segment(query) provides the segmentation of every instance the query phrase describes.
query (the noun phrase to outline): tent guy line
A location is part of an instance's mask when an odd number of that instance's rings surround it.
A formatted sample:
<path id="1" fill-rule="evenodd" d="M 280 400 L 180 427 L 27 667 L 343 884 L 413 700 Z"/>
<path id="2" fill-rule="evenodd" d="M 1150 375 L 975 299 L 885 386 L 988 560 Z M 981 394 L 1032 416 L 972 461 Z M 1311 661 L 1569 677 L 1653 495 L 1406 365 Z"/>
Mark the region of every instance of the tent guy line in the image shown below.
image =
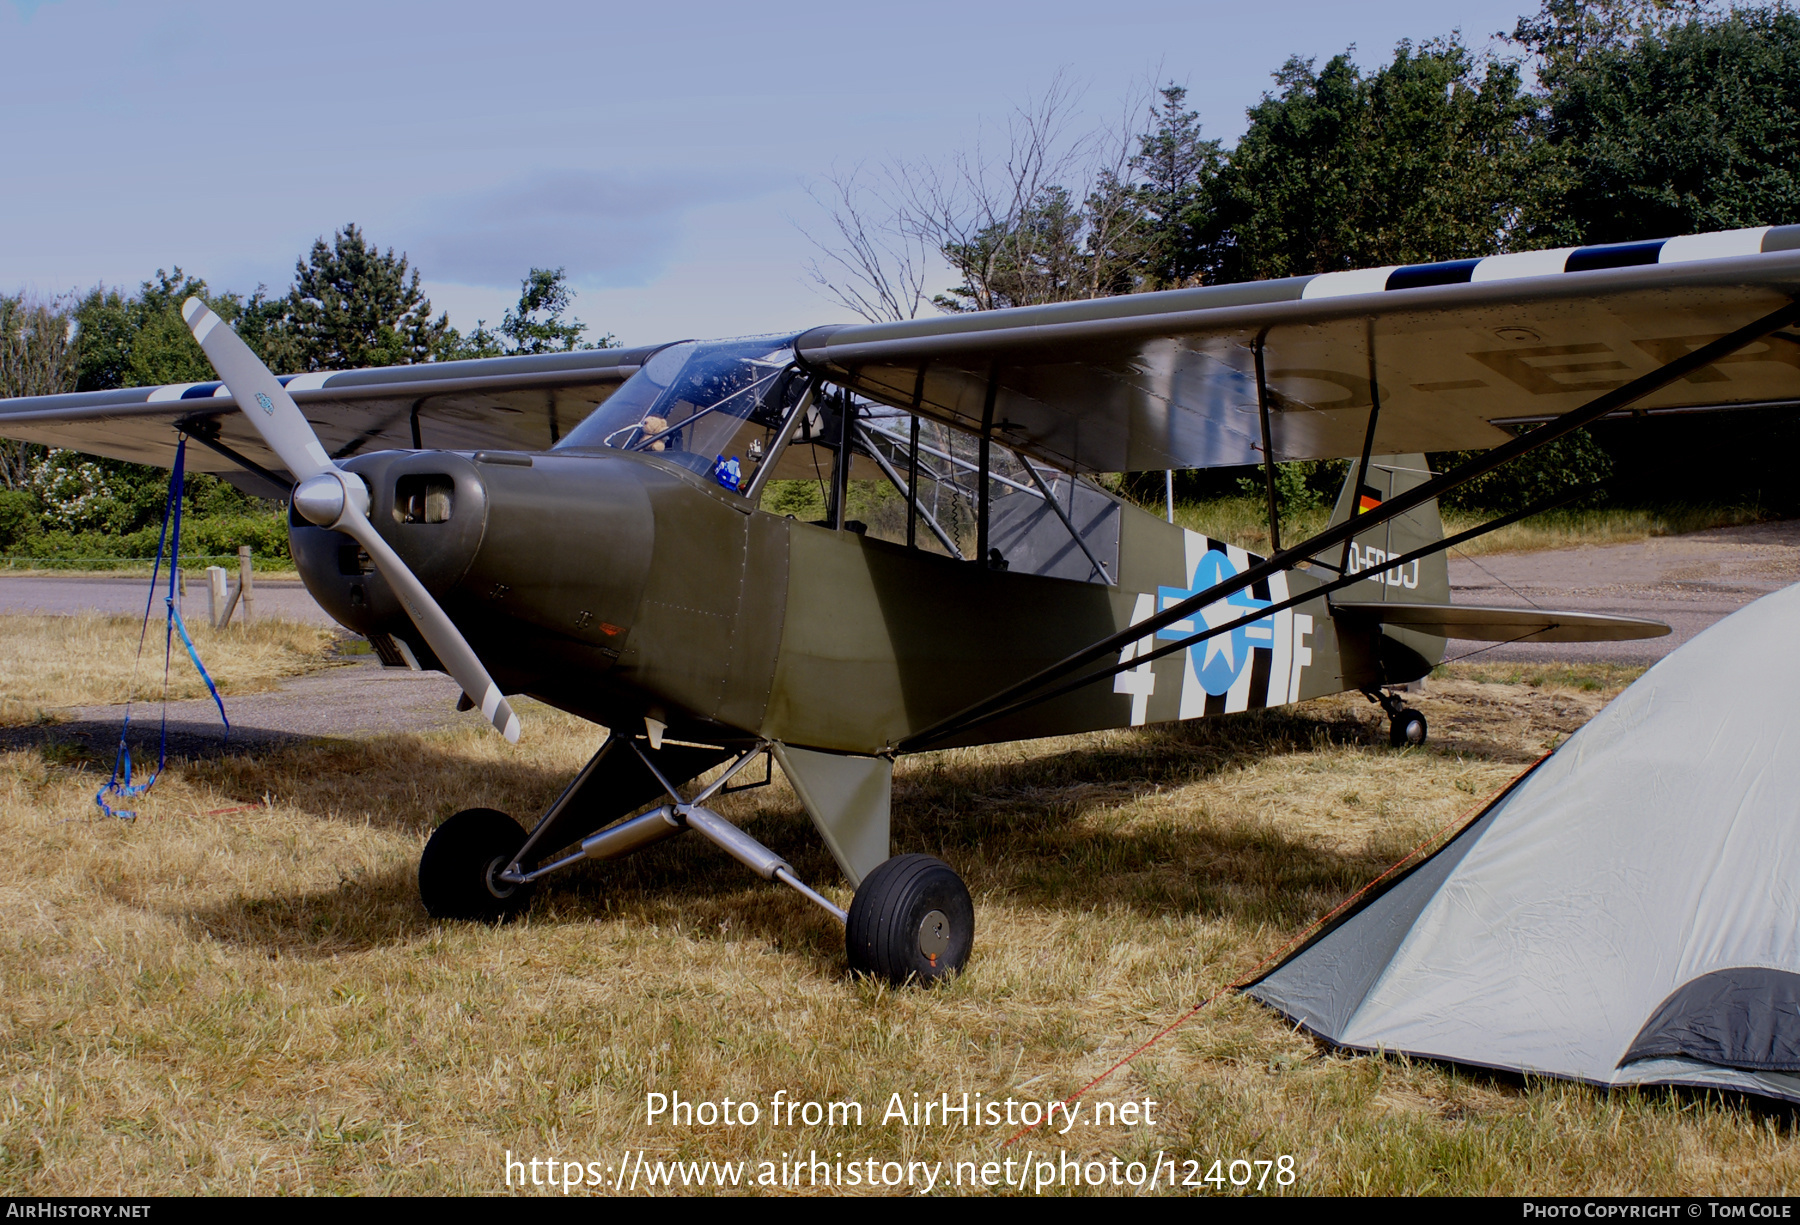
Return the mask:
<path id="1" fill-rule="evenodd" d="M 1279 963 L 1310 942 L 1367 895 L 1424 855 L 1428 859 L 1432 847 L 1441 847 L 1519 785 L 1552 755 L 1547 752 L 1508 782 L 1443 824 L 1380 874 L 1336 905 L 1246 972 L 1213 991 L 1062 1101 L 1066 1109 L 1226 994 L 1242 990 L 1256 981 L 1265 968 Z M 1021 1128 L 1001 1146 L 1006 1148 L 1038 1128 L 1042 1123 Z"/>

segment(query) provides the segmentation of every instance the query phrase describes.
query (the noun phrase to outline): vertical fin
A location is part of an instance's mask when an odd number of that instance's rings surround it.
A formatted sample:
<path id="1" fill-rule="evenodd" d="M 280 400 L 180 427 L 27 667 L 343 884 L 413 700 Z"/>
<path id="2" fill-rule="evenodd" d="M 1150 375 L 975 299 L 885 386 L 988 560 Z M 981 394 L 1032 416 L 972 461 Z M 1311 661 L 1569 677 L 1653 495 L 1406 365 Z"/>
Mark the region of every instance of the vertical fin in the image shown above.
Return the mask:
<path id="1" fill-rule="evenodd" d="M 1444 537 L 1437 503 L 1433 499 L 1356 537 L 1352 542 L 1349 571 L 1370 574 L 1370 588 L 1343 597 L 1360 601 L 1447 603 L 1449 599 L 1447 560 L 1441 552 L 1393 571 L 1384 565 L 1387 558 L 1402 555 Z M 1424 454 L 1371 456 L 1368 473 L 1360 488 L 1356 488 L 1356 465 L 1352 463 L 1330 521 L 1334 526 L 1426 481 L 1430 475 Z M 1335 565 L 1341 556 L 1335 550 L 1326 560 Z"/>
<path id="2" fill-rule="evenodd" d="M 1395 568 L 1385 564 L 1388 558 L 1399 556 L 1444 538 L 1437 501 L 1430 500 L 1355 537 L 1350 545 L 1348 572 L 1366 574 L 1369 581 L 1344 590 L 1337 598 L 1350 602 L 1398 602 L 1444 604 L 1449 602 L 1447 556 L 1440 552 Z M 1335 619 L 1347 684 L 1395 685 L 1424 677 L 1444 656 L 1445 638 L 1393 626 L 1351 627 Z M 1352 463 L 1330 520 L 1336 525 L 1426 481 L 1431 476 L 1424 454 L 1371 456 L 1365 480 L 1357 487 L 1356 463 Z M 1335 565 L 1344 553 L 1335 550 L 1326 560 Z"/>

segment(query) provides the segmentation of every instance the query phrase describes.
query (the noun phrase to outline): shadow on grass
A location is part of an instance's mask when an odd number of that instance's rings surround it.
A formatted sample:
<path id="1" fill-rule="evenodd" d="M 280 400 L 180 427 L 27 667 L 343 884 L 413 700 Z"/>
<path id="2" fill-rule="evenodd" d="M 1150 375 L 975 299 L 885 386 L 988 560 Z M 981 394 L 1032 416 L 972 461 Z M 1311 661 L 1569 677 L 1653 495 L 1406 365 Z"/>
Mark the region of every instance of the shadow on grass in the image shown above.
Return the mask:
<path id="1" fill-rule="evenodd" d="M 409 864 L 344 879 L 334 888 L 304 893 L 257 897 L 238 897 L 181 915 L 211 939 L 264 951 L 273 956 L 321 958 L 414 940 L 427 934 L 434 925 L 418 900 L 415 868 Z"/>
<path id="2" fill-rule="evenodd" d="M 0 728 L 0 751 L 34 747 L 55 749 L 66 756 L 110 761 L 117 748 L 121 730 L 120 720 L 63 720 L 51 712 L 37 722 Z M 171 758 L 199 760 L 293 749 L 317 742 L 319 738 L 255 729 L 240 729 L 227 740 L 217 719 L 209 722 L 173 720 L 168 724 L 167 752 Z M 135 757 L 154 759 L 161 739 L 158 707 L 153 703 L 143 703 L 134 710 L 130 740 Z"/>
<path id="3" fill-rule="evenodd" d="M 1586 1096 L 1597 1089 L 1607 1106 L 1687 1115 L 1711 1111 L 1734 1116 L 1745 1115 L 1772 1126 L 1780 1140 L 1790 1140 L 1800 1129 L 1800 1105 L 1746 1091 L 1725 1088 L 1672 1085 L 1623 1085 L 1609 1087 L 1539 1074 L 1463 1063 L 1437 1057 L 1339 1047 L 1315 1035 L 1314 1040 L 1318 1056 L 1332 1055 L 1349 1059 L 1380 1059 L 1390 1068 L 1417 1066 L 1436 1069 L 1475 1088 L 1514 1098 L 1524 1098 L 1536 1093 L 1572 1093 L 1583 1108 L 1591 1108 L 1594 1100 Z M 1459 1119 L 1476 1112 L 1453 1106 L 1439 1111 L 1443 1116 Z M 1281 1016 L 1279 1011 L 1260 1004 L 1270 1015 Z"/>
<path id="4" fill-rule="evenodd" d="M 962 873 L 977 897 L 1005 896 L 1032 906 L 1077 912 L 1125 904 L 1147 914 L 1201 913 L 1253 924 L 1299 925 L 1380 873 L 1398 852 L 1380 844 L 1351 855 L 1283 834 L 1267 823 L 1225 823 L 1204 816 L 1098 831 L 1088 817 L 1265 760 L 1334 745 L 1379 745 L 1381 725 L 1348 713 L 1324 719 L 1275 710 L 1117 734 L 1027 759 L 962 749 L 903 764 L 895 782 L 894 835 L 897 848 L 936 853 Z M 451 811 L 483 804 L 529 817 L 552 800 L 567 779 L 544 766 L 470 758 L 429 739 L 398 736 L 365 741 L 316 742 L 284 751 L 191 763 L 189 769 L 229 794 L 255 799 L 268 789 L 318 819 L 355 821 L 421 837 Z M 835 962 L 842 957 L 841 929 L 798 894 L 750 877 L 738 863 L 704 839 L 686 835 L 619 862 L 579 865 L 542 883 L 528 921 L 560 923 L 622 917 L 720 939 L 752 934 L 777 946 Z M 293 955 L 324 954 L 417 938 L 433 926 L 416 898 L 415 867 L 410 863 L 324 891 L 227 901 L 193 917 L 214 938 Z M 785 858 L 814 886 L 841 887 L 842 876 L 791 793 L 780 789 L 733 798 L 720 806 L 748 832 Z"/>

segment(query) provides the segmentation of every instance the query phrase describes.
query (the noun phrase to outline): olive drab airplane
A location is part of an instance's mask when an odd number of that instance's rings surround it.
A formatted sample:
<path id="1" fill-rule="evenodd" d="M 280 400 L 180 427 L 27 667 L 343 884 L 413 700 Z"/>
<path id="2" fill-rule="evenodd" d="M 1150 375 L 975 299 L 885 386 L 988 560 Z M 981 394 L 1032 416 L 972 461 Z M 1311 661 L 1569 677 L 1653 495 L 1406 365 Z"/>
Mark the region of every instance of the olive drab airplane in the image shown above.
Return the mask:
<path id="1" fill-rule="evenodd" d="M 691 830 L 843 921 L 851 967 L 898 981 L 938 979 L 966 964 L 975 932 L 969 891 L 946 863 L 889 846 L 889 780 L 899 753 L 1210 716 L 1360 690 L 1387 708 L 1396 745 L 1422 742 L 1426 724 L 1395 692 L 1440 661 L 1446 639 L 1565 641 L 1652 636 L 1667 627 L 1620 617 L 1451 605 L 1443 550 L 1512 516 L 1445 540 L 1435 499 L 1461 483 L 1606 415 L 1800 403 L 1800 225 L 1246 283 L 765 337 L 276 377 L 197 299 L 183 313 L 222 381 L 0 402 L 0 435 L 166 467 L 185 435 L 192 465 L 288 501 L 291 551 L 309 592 L 391 666 L 443 670 L 509 741 L 523 733 L 508 695 L 524 694 L 608 728 L 592 758 L 530 828 L 486 808 L 455 814 L 431 836 L 418 869 L 424 904 L 435 917 L 499 920 L 524 907 L 535 883 L 582 859 L 615 859 Z M 1272 556 L 1262 558 L 1138 510 L 1093 479 L 1105 473 L 1260 463 L 1271 514 Z M 785 862 L 706 805 L 716 794 L 767 779 L 771 760 L 787 777 L 855 894 L 845 913 Z M 1348 457 L 1349 474 L 1328 528 L 1286 543 L 1274 514 L 1274 462 Z M 1424 452 L 1477 451 L 1453 472 L 1428 472 Z"/>

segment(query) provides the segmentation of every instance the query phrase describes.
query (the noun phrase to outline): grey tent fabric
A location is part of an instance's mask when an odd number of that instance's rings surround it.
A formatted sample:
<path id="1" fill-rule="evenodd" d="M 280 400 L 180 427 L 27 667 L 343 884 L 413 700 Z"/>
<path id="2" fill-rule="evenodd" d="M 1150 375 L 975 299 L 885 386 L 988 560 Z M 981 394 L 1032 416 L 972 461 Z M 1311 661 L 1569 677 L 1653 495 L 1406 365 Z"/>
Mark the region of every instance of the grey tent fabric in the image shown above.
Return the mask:
<path id="1" fill-rule="evenodd" d="M 1766 596 L 1711 628 L 1660 662 L 1440 851 L 1245 990 L 1332 1043 L 1605 1084 L 1675 1084 L 1728 1088 L 1800 1102 L 1800 1031 L 1800 718 L 1800 585 Z"/>

